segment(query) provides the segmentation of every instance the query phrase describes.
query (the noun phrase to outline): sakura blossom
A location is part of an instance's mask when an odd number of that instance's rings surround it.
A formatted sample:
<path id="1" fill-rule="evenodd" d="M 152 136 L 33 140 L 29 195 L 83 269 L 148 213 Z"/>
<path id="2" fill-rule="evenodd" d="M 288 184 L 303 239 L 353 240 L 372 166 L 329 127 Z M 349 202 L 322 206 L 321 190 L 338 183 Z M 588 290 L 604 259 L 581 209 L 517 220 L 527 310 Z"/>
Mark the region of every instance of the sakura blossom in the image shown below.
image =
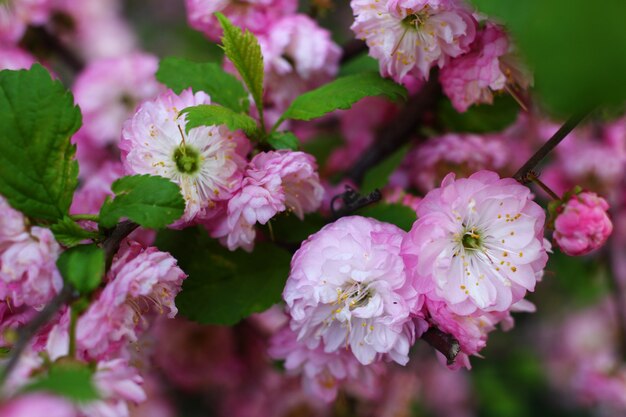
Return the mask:
<path id="1" fill-rule="evenodd" d="M 313 20 L 306 15 L 296 14 L 286 16 L 274 22 L 268 29 L 266 34 L 259 39 L 263 52 L 266 76 L 267 94 L 269 101 L 278 109 L 286 109 L 297 96 L 332 80 L 338 73 L 341 51 L 338 45 L 333 42 L 329 31 L 321 27 Z"/>
<path id="2" fill-rule="evenodd" d="M 487 103 L 491 104 L 493 100 L 493 92 L 499 91 L 505 88 L 507 81 L 503 66 L 500 61 L 501 57 L 509 51 L 509 43 L 506 35 L 499 27 L 487 23 L 485 29 L 479 32 L 470 52 L 453 59 L 441 70 L 440 79 L 443 90 L 451 100 L 454 107 L 460 112 L 464 112 L 473 104 Z"/>
<path id="3" fill-rule="evenodd" d="M 434 66 L 444 67 L 451 59 L 467 52 L 475 38 L 477 23 L 470 11 L 461 1 L 451 0 L 442 1 L 436 0 L 392 0 L 388 1 L 352 0 L 351 5 L 356 20 L 351 28 L 358 38 L 366 41 L 370 55 L 379 61 L 381 75 L 392 78 L 400 83 L 408 74 L 421 79 L 428 79 L 430 70 Z"/>
<path id="4" fill-rule="evenodd" d="M 125 122 L 120 145 L 124 166 L 127 174 L 146 174 L 159 175 L 170 179 L 179 185 L 186 202 L 185 213 L 178 223 L 182 224 L 190 222 L 197 217 L 210 216 L 210 211 L 215 208 L 217 202 L 228 199 L 240 188 L 249 144 L 247 138 L 240 132 L 232 132 L 225 125 L 208 127 L 204 126 L 191 129 L 187 134 L 185 130 L 186 120 L 185 116 L 179 116 L 180 111 L 191 106 L 211 103 L 209 96 L 201 92 L 195 94 L 189 89 L 177 95 L 170 91 L 161 94 L 153 100 L 143 103 L 132 118 Z"/>
<path id="5" fill-rule="evenodd" d="M 243 1 L 227 0 L 185 0 L 188 21 L 192 27 L 203 32 L 210 39 L 218 41 L 222 33 L 221 27 L 214 14 L 219 11 L 232 20 L 234 24 L 255 33 L 263 33 L 280 17 L 292 14 L 297 10 L 297 2 L 293 0 L 247 0 Z"/>
<path id="6" fill-rule="evenodd" d="M 64 399 L 47 394 L 37 393 L 33 393 L 16 398 L 0 406 L 0 414 L 4 417 L 22 417 L 41 416 L 45 415 L 49 417 L 77 417 L 78 413 L 74 406 L 68 401 Z"/>
<path id="7" fill-rule="evenodd" d="M 481 171 L 465 179 L 456 179 L 454 174 L 448 175 L 443 181 L 441 187 L 430 192 L 424 197 L 417 210 L 418 219 L 402 243 L 402 252 L 409 271 L 422 294 L 432 292 L 447 302 L 452 312 L 461 315 L 484 312 L 503 312 L 522 299 L 527 291 L 533 291 L 537 282 L 541 277 L 548 257 L 547 252 L 549 247 L 542 237 L 546 213 L 532 199 L 530 190 L 511 179 L 501 179 L 495 172 Z"/>
<path id="8" fill-rule="evenodd" d="M 290 273 L 283 294 L 291 319 L 290 328 L 299 335 L 297 340 L 311 349 L 321 346 L 326 354 L 348 348 L 360 363 L 368 365 L 384 355 L 401 364 L 407 363 L 408 350 L 415 336 L 414 326 L 409 316 L 419 303 L 418 295 L 407 275 L 400 253 L 400 245 L 405 233 L 394 226 L 358 216 L 343 217 L 308 238 L 294 256 Z"/>
<path id="9" fill-rule="evenodd" d="M 257 154 L 251 161 L 244 177 L 241 188 L 228 202 L 226 217 L 224 221 L 218 220 L 217 226 L 212 219 L 207 226 L 214 237 L 219 237 L 225 245 L 232 250 L 241 247 L 248 251 L 252 250 L 256 233 L 254 227 L 256 223 L 265 224 L 279 212 L 287 211 L 302 219 L 305 213 L 309 213 L 318 209 L 322 201 L 324 192 L 320 182 L 314 157 L 302 152 L 282 151 L 271 151 Z"/>
<path id="10" fill-rule="evenodd" d="M 155 78 L 155 73 L 158 67 L 158 62 L 155 56 L 141 53 L 132 54 L 92 61 L 76 80 L 73 87 L 74 96 L 82 111 L 84 123 L 83 127 L 85 140 L 91 140 L 96 147 L 104 147 L 108 145 L 116 145 L 119 141 L 123 124 L 132 114 L 139 103 L 157 95 L 161 89 Z"/>
<path id="11" fill-rule="evenodd" d="M 559 212 L 554 223 L 555 230 L 554 235 L 555 242 L 561 250 L 569 255 L 577 256 L 586 254 L 602 246 L 607 240 L 613 229 L 613 225 L 607 213 L 609 205 L 605 199 L 592 192 L 583 192 L 570 197 L 558 210 Z"/>

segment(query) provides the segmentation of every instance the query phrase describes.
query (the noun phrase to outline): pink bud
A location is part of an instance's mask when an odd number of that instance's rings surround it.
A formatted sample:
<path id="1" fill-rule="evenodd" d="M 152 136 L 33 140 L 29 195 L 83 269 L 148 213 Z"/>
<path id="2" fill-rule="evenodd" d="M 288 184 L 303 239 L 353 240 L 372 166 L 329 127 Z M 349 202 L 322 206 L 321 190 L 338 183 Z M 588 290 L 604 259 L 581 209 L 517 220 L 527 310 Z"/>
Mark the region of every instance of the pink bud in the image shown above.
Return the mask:
<path id="1" fill-rule="evenodd" d="M 554 240 L 563 252 L 572 256 L 584 255 L 598 248 L 604 244 L 612 231 L 613 225 L 607 214 L 609 206 L 606 200 L 592 192 L 583 192 L 573 196 L 562 206 L 562 210 L 555 221 Z"/>

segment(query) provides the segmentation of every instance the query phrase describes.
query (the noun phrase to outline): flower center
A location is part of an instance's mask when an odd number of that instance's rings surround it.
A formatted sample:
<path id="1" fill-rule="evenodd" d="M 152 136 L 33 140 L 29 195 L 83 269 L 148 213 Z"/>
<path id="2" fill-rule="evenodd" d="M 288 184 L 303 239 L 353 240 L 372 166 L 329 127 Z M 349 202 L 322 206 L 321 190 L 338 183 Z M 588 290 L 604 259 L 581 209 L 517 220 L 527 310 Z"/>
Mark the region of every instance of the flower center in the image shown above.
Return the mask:
<path id="1" fill-rule="evenodd" d="M 186 145 L 181 145 L 175 150 L 173 155 L 173 159 L 179 172 L 186 174 L 191 174 L 195 173 L 199 170 L 200 166 L 200 155 L 198 151 L 194 148 L 190 146 Z"/>
<path id="2" fill-rule="evenodd" d="M 337 299 L 336 303 L 340 305 L 343 304 L 347 306 L 350 311 L 366 305 L 369 301 L 373 294 L 371 290 L 361 283 L 354 282 L 351 286 L 344 290 L 337 288 Z"/>
<path id="3" fill-rule="evenodd" d="M 428 5 L 426 5 L 423 9 L 418 12 L 410 13 L 413 11 L 409 9 L 410 14 L 409 14 L 402 20 L 402 24 L 406 27 L 418 29 L 424 25 L 429 16 Z"/>
<path id="4" fill-rule="evenodd" d="M 476 230 L 472 228 L 472 229 L 465 231 L 461 239 L 461 243 L 466 250 L 476 250 L 482 248 L 482 238 Z"/>

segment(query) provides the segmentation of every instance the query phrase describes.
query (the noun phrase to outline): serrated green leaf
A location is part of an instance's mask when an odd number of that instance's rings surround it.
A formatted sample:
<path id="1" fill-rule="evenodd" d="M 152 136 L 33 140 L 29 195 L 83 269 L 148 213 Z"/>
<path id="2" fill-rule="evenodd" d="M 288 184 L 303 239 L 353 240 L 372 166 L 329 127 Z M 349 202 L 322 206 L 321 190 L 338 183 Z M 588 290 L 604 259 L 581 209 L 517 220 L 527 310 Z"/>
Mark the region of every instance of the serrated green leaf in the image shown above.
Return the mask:
<path id="1" fill-rule="evenodd" d="M 0 192 L 14 208 L 33 218 L 53 221 L 61 219 L 67 214 L 77 184 L 78 166 L 74 159 L 75 147 L 70 142 L 71 137 L 81 125 L 81 114 L 71 95 L 59 81 L 52 80 L 48 71 L 36 63 L 30 70 L 10 71 L 0 71 Z"/>
<path id="2" fill-rule="evenodd" d="M 515 41 L 521 53 L 533 71 L 536 91 L 545 105 L 559 115 L 569 116 L 600 104 L 620 104 L 626 102 L 626 84 L 623 79 L 626 71 L 626 43 L 626 31 L 621 30 L 626 12 L 626 3 L 622 0 L 607 0 L 602 2 L 602 7 L 591 7 L 587 0 L 526 0 L 521 2 L 498 0 L 472 0 L 479 10 L 503 22 Z"/>
<path id="3" fill-rule="evenodd" d="M 381 78 L 376 72 L 364 72 L 340 78 L 317 89 L 308 92 L 297 97 L 281 117 L 281 120 L 291 119 L 298 120 L 312 120 L 338 109 L 349 109 L 357 102 L 366 97 L 373 96 L 383 96 L 394 101 L 406 99 L 408 93 L 404 87 L 388 79 Z"/>
<path id="4" fill-rule="evenodd" d="M 267 139 L 268 143 L 275 149 L 279 150 L 284 149 L 298 150 L 300 142 L 298 138 L 291 132 L 284 131 L 282 132 L 275 132 L 269 135 Z"/>
<path id="5" fill-rule="evenodd" d="M 97 288 L 100 284 L 104 275 L 105 269 L 105 254 L 103 249 L 93 244 L 75 246 L 65 251 L 60 255 L 57 261 L 57 266 L 61 274 L 65 281 L 70 283 L 74 288 L 82 294 L 88 294 Z"/>
<path id="6" fill-rule="evenodd" d="M 260 46 L 257 38 L 247 30 L 244 32 L 239 28 L 235 26 L 221 13 L 215 13 L 223 29 L 222 45 L 226 56 L 234 65 L 247 87 L 254 100 L 259 113 L 260 120 L 263 120 L 263 91 L 264 69 L 263 58 Z"/>
<path id="7" fill-rule="evenodd" d="M 485 133 L 492 132 L 498 132 L 503 130 L 515 122 L 520 108 L 516 101 L 509 95 L 501 95 L 495 97 L 493 105 L 486 104 L 471 106 L 465 113 L 458 113 L 453 107 L 449 99 L 443 99 L 439 102 L 437 114 L 441 125 L 450 131 L 457 132 Z"/>
<path id="8" fill-rule="evenodd" d="M 290 253 L 269 243 L 257 243 L 252 254 L 239 250 L 231 252 L 209 237 L 204 230 L 194 229 L 187 229 L 183 231 L 164 230 L 160 232 L 156 244 L 162 250 L 168 251 L 178 260 L 181 267 L 189 275 L 183 285 L 183 290 L 175 299 L 180 314 L 194 321 L 206 324 L 232 325 L 253 313 L 263 311 L 281 300 L 281 293 L 289 273 Z"/>
<path id="9" fill-rule="evenodd" d="M 365 174 L 360 190 L 363 193 L 368 193 L 377 189 L 381 189 L 388 184 L 390 175 L 397 169 L 404 159 L 409 149 L 409 145 L 405 145 L 387 158 L 372 168 Z"/>
<path id="10" fill-rule="evenodd" d="M 235 131 L 241 129 L 248 135 L 253 135 L 257 129 L 257 122 L 249 116 L 245 114 L 237 113 L 228 108 L 216 105 L 197 105 L 199 106 L 188 107 L 181 111 L 181 114 L 186 114 L 187 123 L 186 128 L 187 133 L 193 128 L 200 126 L 226 125 L 230 130 Z"/>
<path id="11" fill-rule="evenodd" d="M 172 223 L 183 215 L 185 207 L 185 203 L 178 185 L 163 177 L 146 175 L 136 175 L 123 177 L 114 182 L 111 188 L 116 195 L 113 200 L 107 199 L 101 209 L 100 214 L 100 225 L 107 228 L 115 226 L 120 218 L 127 218 L 144 227 L 156 229 L 162 228 Z"/>
<path id="12" fill-rule="evenodd" d="M 371 217 L 380 221 L 393 224 L 406 231 L 409 231 L 417 218 L 415 211 L 409 207 L 401 204 L 395 204 L 379 203 L 374 205 L 368 206 L 358 210 L 356 214 L 367 217 Z"/>
<path id="13" fill-rule="evenodd" d="M 68 362 L 64 363 L 56 363 L 51 366 L 47 374 L 40 377 L 23 389 L 26 392 L 31 392 L 42 391 L 67 398 L 72 401 L 78 403 L 85 403 L 99 399 L 99 394 L 92 379 L 93 375 L 93 371 L 85 364 L 74 362 Z"/>
<path id="14" fill-rule="evenodd" d="M 178 94 L 183 90 L 191 87 L 194 92 L 202 91 L 208 93 L 212 101 L 239 113 L 247 113 L 249 109 L 248 94 L 239 80 L 234 76 L 225 72 L 220 66 L 214 63 L 199 63 L 176 57 L 167 57 L 161 61 L 156 76 L 159 81 Z"/>
<path id="15" fill-rule="evenodd" d="M 55 236 L 55 239 L 61 244 L 67 247 L 71 247 L 79 244 L 85 240 L 90 240 L 98 238 L 99 234 L 96 232 L 86 230 L 70 218 L 66 216 L 60 221 L 50 227 Z"/>

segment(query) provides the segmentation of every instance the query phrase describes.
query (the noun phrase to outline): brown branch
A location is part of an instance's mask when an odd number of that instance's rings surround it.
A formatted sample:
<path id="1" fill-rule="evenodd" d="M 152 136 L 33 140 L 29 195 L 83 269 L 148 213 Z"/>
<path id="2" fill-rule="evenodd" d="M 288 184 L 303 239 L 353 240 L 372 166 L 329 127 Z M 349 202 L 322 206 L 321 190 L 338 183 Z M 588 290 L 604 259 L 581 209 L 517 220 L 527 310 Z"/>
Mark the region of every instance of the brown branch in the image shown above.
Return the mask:
<path id="1" fill-rule="evenodd" d="M 103 249 L 105 250 L 106 270 L 109 270 L 114 256 L 117 252 L 123 239 L 130 235 L 133 231 L 139 227 L 139 225 L 130 221 L 123 221 L 117 225 L 107 237 L 103 243 Z"/>
<path id="2" fill-rule="evenodd" d="M 573 116 L 565 122 L 555 134 L 512 176 L 518 181 L 523 184 L 527 184 L 533 180 L 530 175 L 535 168 L 576 126 L 588 115 L 589 111 L 584 111 Z"/>
<path id="3" fill-rule="evenodd" d="M 440 352 L 446 357 L 448 366 L 449 365 L 453 364 L 458 354 L 460 353 L 461 349 L 459 342 L 449 334 L 443 332 L 435 327 L 430 327 L 421 337 L 423 340 Z"/>
<path id="4" fill-rule="evenodd" d="M 433 109 L 441 93 L 436 71 L 432 72 L 429 80 L 416 95 L 410 97 L 406 104 L 392 121 L 379 132 L 375 141 L 348 172 L 346 176 L 355 183 L 360 184 L 366 172 L 415 137 L 417 129 L 422 123 L 427 111 Z"/>

